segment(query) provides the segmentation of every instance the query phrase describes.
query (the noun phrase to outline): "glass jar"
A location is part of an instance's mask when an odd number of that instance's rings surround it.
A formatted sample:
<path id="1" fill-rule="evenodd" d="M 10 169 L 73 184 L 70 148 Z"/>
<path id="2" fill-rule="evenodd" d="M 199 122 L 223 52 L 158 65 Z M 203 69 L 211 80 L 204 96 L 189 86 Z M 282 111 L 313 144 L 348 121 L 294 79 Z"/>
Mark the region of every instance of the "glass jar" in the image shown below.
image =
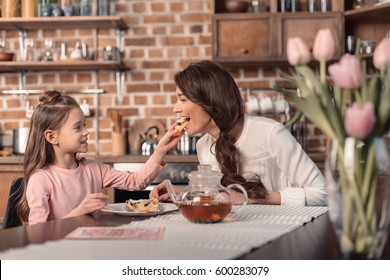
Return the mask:
<path id="1" fill-rule="evenodd" d="M 52 14 L 51 0 L 42 0 L 41 3 L 41 16 L 44 17 L 50 17 Z"/>
<path id="2" fill-rule="evenodd" d="M 33 0 L 22 0 L 22 17 L 34 17 L 36 16 L 35 1 Z"/>
<path id="3" fill-rule="evenodd" d="M 6 17 L 4 18 L 11 17 L 19 17 L 20 15 L 20 1 L 18 0 L 2 0 L 2 17 Z"/>
<path id="4" fill-rule="evenodd" d="M 360 9 L 364 7 L 365 7 L 365 1 L 363 0 L 354 0 L 353 5 L 353 9 Z"/>
<path id="5" fill-rule="evenodd" d="M 91 9 L 91 4 L 90 0 L 81 0 L 80 3 L 80 16 L 91 16 L 92 8 Z"/>

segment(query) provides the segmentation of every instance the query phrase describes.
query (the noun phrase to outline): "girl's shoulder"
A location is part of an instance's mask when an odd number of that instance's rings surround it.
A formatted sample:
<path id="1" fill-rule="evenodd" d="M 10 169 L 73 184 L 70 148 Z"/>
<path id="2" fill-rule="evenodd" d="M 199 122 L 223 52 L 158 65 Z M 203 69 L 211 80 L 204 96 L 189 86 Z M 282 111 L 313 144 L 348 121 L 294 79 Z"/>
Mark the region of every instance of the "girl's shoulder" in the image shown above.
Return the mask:
<path id="1" fill-rule="evenodd" d="M 88 158 L 84 157 L 79 159 L 79 166 L 81 170 L 81 172 L 83 172 L 82 170 L 88 170 L 101 172 L 110 169 L 110 166 L 104 163 L 97 159 L 93 158 Z"/>
<path id="2" fill-rule="evenodd" d="M 78 161 L 80 166 L 100 166 L 105 165 L 104 163 L 94 158 L 90 157 L 81 157 L 83 158 L 79 158 Z"/>

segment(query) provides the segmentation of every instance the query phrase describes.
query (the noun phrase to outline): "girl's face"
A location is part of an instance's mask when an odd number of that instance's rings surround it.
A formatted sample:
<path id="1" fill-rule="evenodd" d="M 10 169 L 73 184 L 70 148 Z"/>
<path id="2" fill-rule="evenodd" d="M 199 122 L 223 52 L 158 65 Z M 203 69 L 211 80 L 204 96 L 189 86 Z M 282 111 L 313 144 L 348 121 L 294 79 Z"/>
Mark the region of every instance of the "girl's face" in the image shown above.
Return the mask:
<path id="1" fill-rule="evenodd" d="M 69 113 L 69 115 L 66 121 L 58 131 L 58 146 L 60 150 L 64 153 L 74 154 L 75 153 L 84 153 L 88 152 L 88 144 L 87 142 L 89 133 L 85 126 L 85 116 L 80 108 L 73 108 Z"/>
<path id="2" fill-rule="evenodd" d="M 199 105 L 191 101 L 186 97 L 184 95 L 180 89 L 176 87 L 177 102 L 176 103 L 173 110 L 176 113 L 181 117 L 189 117 L 190 119 L 186 127 L 186 131 L 188 135 L 203 134 L 208 133 L 217 138 L 219 130 L 215 123 L 209 114 Z"/>

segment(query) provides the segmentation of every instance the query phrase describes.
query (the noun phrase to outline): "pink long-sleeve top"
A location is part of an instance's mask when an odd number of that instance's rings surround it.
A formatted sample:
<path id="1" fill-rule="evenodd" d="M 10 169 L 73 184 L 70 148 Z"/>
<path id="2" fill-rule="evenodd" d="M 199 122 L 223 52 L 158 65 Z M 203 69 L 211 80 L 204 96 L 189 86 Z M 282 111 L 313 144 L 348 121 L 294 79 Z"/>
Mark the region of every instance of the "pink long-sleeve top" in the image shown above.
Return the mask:
<path id="1" fill-rule="evenodd" d="M 138 190 L 143 189 L 153 182 L 165 167 L 165 162 L 162 166 L 156 162 L 151 156 L 141 169 L 135 172 L 118 171 L 107 165 L 94 159 L 82 159 L 76 169 L 65 169 L 52 165 L 40 169 L 31 176 L 27 186 L 26 194 L 29 207 L 30 207 L 29 220 L 29 224 L 34 224 L 50 220 L 61 219 L 77 207 L 87 194 L 101 192 L 103 188 L 108 187 L 118 188 L 128 190 Z"/>

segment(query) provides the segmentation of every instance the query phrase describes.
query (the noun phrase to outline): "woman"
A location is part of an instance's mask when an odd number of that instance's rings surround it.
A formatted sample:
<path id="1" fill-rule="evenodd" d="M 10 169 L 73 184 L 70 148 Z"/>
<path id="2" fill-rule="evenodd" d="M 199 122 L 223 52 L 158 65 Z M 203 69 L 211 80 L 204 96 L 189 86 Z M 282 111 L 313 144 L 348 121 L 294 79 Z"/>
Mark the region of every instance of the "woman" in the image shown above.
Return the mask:
<path id="1" fill-rule="evenodd" d="M 326 194 L 324 178 L 319 170 L 290 133 L 283 125 L 271 119 L 258 116 L 245 115 L 244 103 L 237 85 L 231 75 L 217 63 L 210 61 L 203 61 L 190 65 L 184 70 L 175 75 L 177 102 L 173 110 L 181 117 L 188 119 L 186 130 L 189 135 L 202 134 L 202 138 L 197 141 L 197 153 L 200 164 L 211 164 L 214 170 L 218 170 L 223 173 L 221 182 L 224 186 L 235 183 L 243 185 L 247 190 L 250 203 L 281 205 L 299 205 L 303 206 L 326 205 Z M 160 184 L 149 195 L 164 200 L 169 199 L 164 184 Z"/>

